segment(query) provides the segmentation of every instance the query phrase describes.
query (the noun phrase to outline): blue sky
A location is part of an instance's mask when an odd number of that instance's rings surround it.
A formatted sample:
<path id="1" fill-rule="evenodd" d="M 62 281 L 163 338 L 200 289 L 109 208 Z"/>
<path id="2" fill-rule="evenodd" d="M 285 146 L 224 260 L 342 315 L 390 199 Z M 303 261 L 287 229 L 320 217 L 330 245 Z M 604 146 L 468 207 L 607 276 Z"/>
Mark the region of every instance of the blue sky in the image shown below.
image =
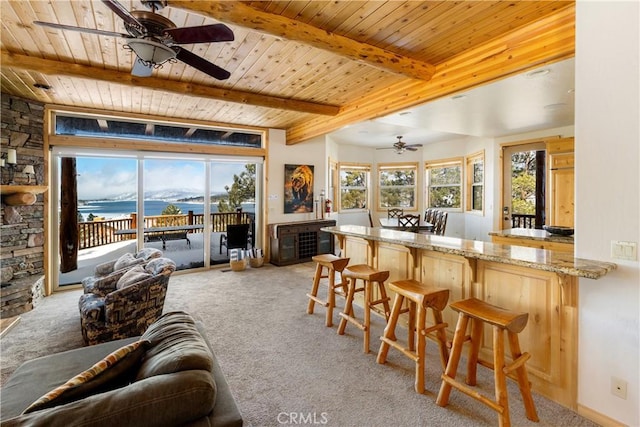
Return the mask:
<path id="1" fill-rule="evenodd" d="M 78 157 L 76 163 L 78 178 L 78 198 L 85 200 L 99 199 L 125 193 L 131 193 L 136 191 L 137 161 L 133 159 L 105 158 L 94 158 Z M 145 191 L 153 191 L 171 189 L 183 189 L 201 193 L 204 189 L 204 162 L 194 161 L 155 159 L 145 161 Z M 233 181 L 233 175 L 241 173 L 244 169 L 244 164 L 230 163 L 213 163 L 212 170 L 212 192 L 224 192 L 224 185 L 230 185 Z"/>

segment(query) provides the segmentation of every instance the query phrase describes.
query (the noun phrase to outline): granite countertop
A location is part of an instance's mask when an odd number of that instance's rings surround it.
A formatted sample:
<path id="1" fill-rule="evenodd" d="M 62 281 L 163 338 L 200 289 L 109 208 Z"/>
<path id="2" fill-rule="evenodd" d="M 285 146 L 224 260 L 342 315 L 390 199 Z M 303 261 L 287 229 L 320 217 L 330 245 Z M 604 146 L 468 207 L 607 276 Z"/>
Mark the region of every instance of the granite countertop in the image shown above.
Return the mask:
<path id="1" fill-rule="evenodd" d="M 599 261 L 576 258 L 570 253 L 519 246 L 496 244 L 488 242 L 462 239 L 453 237 L 430 235 L 353 225 L 343 225 L 332 227 L 323 227 L 322 230 L 338 235 L 357 237 L 367 240 L 398 244 L 412 248 L 422 249 L 463 256 L 467 258 L 478 259 L 503 263 L 574 276 L 597 279 L 617 268 L 617 264 Z"/>
<path id="2" fill-rule="evenodd" d="M 574 239 L 573 235 L 569 236 L 555 235 L 544 230 L 523 228 L 514 228 L 489 232 L 489 235 L 494 236 L 507 237 L 535 240 L 574 244 Z"/>

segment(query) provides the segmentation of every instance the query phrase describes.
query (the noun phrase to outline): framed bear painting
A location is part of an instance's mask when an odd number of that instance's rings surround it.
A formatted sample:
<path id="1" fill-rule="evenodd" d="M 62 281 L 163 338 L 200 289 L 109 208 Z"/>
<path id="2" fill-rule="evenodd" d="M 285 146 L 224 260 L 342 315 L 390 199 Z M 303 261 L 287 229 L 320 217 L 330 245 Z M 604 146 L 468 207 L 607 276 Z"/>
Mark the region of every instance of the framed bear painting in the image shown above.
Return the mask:
<path id="1" fill-rule="evenodd" d="M 293 165 L 285 164 L 285 171 L 284 196 L 284 213 L 309 213 L 314 211 L 313 188 L 314 165 Z"/>

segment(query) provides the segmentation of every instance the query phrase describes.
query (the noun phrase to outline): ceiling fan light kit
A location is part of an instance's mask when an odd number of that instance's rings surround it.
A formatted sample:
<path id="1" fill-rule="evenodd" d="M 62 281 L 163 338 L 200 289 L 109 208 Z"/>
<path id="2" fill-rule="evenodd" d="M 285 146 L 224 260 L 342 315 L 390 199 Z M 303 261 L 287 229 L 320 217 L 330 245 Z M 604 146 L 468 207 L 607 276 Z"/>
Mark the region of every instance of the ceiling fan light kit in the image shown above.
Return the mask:
<path id="1" fill-rule="evenodd" d="M 174 50 L 167 46 L 149 39 L 132 39 L 126 46 L 132 50 L 141 61 L 146 65 L 158 66 L 169 60 L 176 58 L 176 53 Z"/>
<path id="2" fill-rule="evenodd" d="M 407 151 L 417 151 L 418 147 L 422 147 L 422 144 L 407 144 L 401 140 L 403 136 L 397 136 L 398 141 L 394 143 L 392 147 L 377 148 L 378 150 L 393 149 L 396 154 L 400 155 Z"/>
<path id="3" fill-rule="evenodd" d="M 163 0 L 140 0 L 151 11 L 128 10 L 116 0 L 101 0 L 105 5 L 115 14 L 123 20 L 124 26 L 128 34 L 39 21 L 34 21 L 34 24 L 51 28 L 77 31 L 111 37 L 121 37 L 128 40 L 124 47 L 134 52 L 136 56 L 132 67 L 131 74 L 138 77 L 147 77 L 151 75 L 154 69 L 169 61 L 180 61 L 206 74 L 219 80 L 224 80 L 230 77 L 229 72 L 201 57 L 176 45 L 202 43 L 233 41 L 234 37 L 233 31 L 223 23 L 189 27 L 177 27 L 172 21 L 156 12 L 166 6 L 167 2 Z"/>

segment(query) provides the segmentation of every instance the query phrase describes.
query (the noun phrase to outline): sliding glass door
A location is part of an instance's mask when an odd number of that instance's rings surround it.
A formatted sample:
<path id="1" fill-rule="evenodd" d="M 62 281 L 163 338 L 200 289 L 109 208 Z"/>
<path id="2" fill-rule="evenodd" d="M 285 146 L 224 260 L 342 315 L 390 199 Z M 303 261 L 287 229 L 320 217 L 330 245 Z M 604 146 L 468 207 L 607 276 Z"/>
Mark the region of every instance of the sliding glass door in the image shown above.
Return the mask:
<path id="1" fill-rule="evenodd" d="M 96 265 L 103 263 L 129 252 L 135 252 L 136 240 L 135 218 L 138 211 L 137 162 L 135 158 L 96 156 L 75 156 L 67 154 L 56 157 L 54 178 L 58 182 L 55 202 L 51 204 L 58 207 L 55 213 L 59 230 L 54 234 L 59 243 L 54 247 L 59 248 L 59 285 L 72 285 L 93 274 Z"/>
<path id="2" fill-rule="evenodd" d="M 152 247 L 162 250 L 166 256 L 176 262 L 177 270 L 204 267 L 205 228 L 208 224 L 205 215 L 205 171 L 207 164 L 204 160 L 144 159 L 143 164 L 143 174 L 142 185 L 144 189 L 143 196 L 143 230 L 145 247 Z"/>
<path id="3" fill-rule="evenodd" d="M 59 206 L 52 214 L 57 228 L 51 235 L 56 239 L 52 247 L 57 249 L 54 264 L 59 266 L 56 287 L 76 285 L 85 277 L 92 275 L 97 264 L 116 259 L 124 253 L 135 253 L 139 248 L 152 247 L 161 250 L 165 256 L 174 260 L 179 270 L 207 267 L 228 262 L 227 224 L 248 223 L 247 250 L 262 243 L 256 231 L 261 229 L 259 194 L 261 190 L 262 164 L 260 159 L 228 158 L 212 158 L 201 154 L 177 159 L 175 154 L 89 151 L 85 153 L 54 149 L 53 173 L 56 190 L 52 206 Z"/>

